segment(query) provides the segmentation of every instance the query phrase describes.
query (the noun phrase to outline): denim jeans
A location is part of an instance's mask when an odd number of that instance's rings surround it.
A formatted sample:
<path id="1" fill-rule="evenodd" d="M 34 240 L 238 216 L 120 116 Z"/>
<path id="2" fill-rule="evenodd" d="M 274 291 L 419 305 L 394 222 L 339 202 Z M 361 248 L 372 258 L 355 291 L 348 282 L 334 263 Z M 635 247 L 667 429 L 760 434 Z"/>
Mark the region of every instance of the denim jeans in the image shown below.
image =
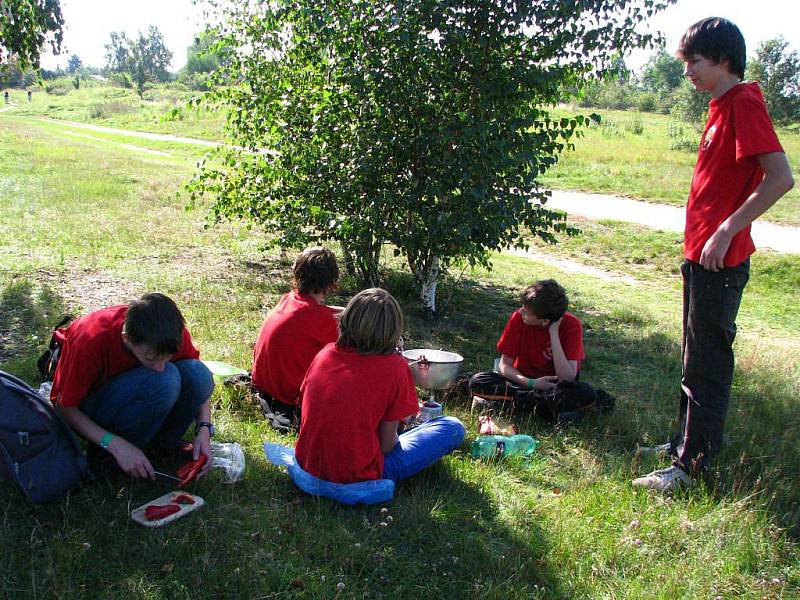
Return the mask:
<path id="1" fill-rule="evenodd" d="M 201 406 L 210 396 L 214 387 L 213 375 L 200 360 L 185 359 L 180 361 L 166 363 L 164 371 L 158 372 L 143 366 L 132 369 L 113 378 L 97 391 L 90 394 L 81 402 L 80 409 L 99 425 L 142 449 L 152 442 L 168 447 L 177 446 Z"/>
<path id="2" fill-rule="evenodd" d="M 465 438 L 465 429 L 462 423 L 455 417 L 444 416 L 424 423 L 400 435 L 398 444 L 384 457 L 384 465 L 383 478 L 398 481 L 406 479 L 420 472 L 457 448 Z"/>
<path id="3" fill-rule="evenodd" d="M 675 436 L 671 442 L 673 463 L 693 475 L 707 467 L 720 450 L 722 444 L 723 430 L 728 408 L 734 369 L 734 355 L 732 347 L 736 332 L 735 322 L 744 289 L 749 278 L 749 258 L 739 265 L 716 272 L 705 270 L 700 264 L 685 260 L 681 267 L 683 279 L 683 303 L 682 376 L 678 426 Z"/>

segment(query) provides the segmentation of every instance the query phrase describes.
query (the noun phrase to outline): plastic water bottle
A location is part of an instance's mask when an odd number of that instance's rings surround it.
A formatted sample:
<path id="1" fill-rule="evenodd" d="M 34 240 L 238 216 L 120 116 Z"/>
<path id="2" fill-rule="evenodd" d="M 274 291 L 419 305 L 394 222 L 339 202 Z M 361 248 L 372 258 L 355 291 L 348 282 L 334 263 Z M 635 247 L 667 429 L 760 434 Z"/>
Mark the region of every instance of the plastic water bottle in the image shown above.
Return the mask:
<path id="1" fill-rule="evenodd" d="M 518 435 L 506 436 L 499 435 L 481 436 L 475 439 L 471 446 L 471 453 L 473 457 L 501 457 L 514 455 L 529 456 L 534 452 L 538 445 L 538 441 L 529 435 L 517 434 Z"/>

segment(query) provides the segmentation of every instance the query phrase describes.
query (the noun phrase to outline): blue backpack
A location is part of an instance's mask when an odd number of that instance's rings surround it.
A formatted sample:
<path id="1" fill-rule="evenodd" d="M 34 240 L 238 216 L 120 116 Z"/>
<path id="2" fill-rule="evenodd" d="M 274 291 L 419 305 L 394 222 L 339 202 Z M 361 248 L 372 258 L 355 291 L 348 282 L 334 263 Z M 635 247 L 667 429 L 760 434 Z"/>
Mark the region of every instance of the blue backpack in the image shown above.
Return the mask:
<path id="1" fill-rule="evenodd" d="M 86 460 L 76 437 L 69 426 L 59 417 L 49 402 L 23 381 L 0 369 L 0 479 L 12 480 L 28 499 L 35 503 L 58 499 L 89 477 Z"/>

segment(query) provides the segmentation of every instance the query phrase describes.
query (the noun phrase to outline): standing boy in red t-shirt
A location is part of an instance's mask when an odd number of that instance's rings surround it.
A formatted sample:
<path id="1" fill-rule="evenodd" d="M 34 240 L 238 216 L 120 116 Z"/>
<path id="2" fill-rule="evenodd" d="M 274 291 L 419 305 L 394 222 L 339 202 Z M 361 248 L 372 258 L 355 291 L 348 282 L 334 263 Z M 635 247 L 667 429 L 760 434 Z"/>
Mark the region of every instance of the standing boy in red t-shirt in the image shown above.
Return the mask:
<path id="1" fill-rule="evenodd" d="M 614 399 L 588 385 L 575 383 L 585 356 L 582 337 L 582 325 L 579 319 L 568 311 L 568 298 L 563 287 L 552 279 L 539 281 L 525 289 L 520 297 L 521 307 L 510 316 L 496 346 L 501 355 L 497 371 L 476 373 L 470 380 L 470 390 L 473 395 L 488 401 L 510 401 L 517 410 L 532 410 L 544 417 L 563 419 L 568 412 L 572 416 L 575 409 L 588 406 L 602 399 L 605 407 L 610 408 Z"/>
<path id="2" fill-rule="evenodd" d="M 701 140 L 687 205 L 684 248 L 685 260 L 681 267 L 684 285 L 683 322 L 683 364 L 678 429 L 673 441 L 653 449 L 669 452 L 673 465 L 634 480 L 633 485 L 669 492 L 691 482 L 690 478 L 705 469 L 720 450 L 734 369 L 733 342 L 736 330 L 735 321 L 744 288 L 749 277 L 749 257 L 755 250 L 750 234 L 750 224 L 794 186 L 791 169 L 773 128 L 758 83 L 743 83 L 746 54 L 745 43 L 740 31 L 732 22 L 712 16 L 689 27 L 679 43 L 678 55 L 685 62 L 685 74 L 699 91 L 710 92 L 709 117 Z"/>
<path id="3" fill-rule="evenodd" d="M 336 341 L 338 334 L 336 315 L 338 310 L 324 304 L 325 296 L 336 288 L 339 277 L 339 269 L 335 255 L 328 249 L 320 247 L 306 248 L 296 259 L 293 268 L 294 289 L 282 297 L 278 304 L 269 313 L 261 328 L 254 350 L 252 378 L 263 412 L 271 425 L 281 431 L 288 431 L 299 424 L 301 406 L 299 402 L 300 387 L 310 362 L 326 344 Z"/>
<path id="4" fill-rule="evenodd" d="M 129 304 L 104 308 L 73 321 L 67 328 L 56 330 L 54 335 L 61 349 L 53 380 L 51 399 L 57 411 L 75 431 L 95 446 L 90 446 L 90 459 L 112 456 L 119 468 L 129 475 L 141 478 L 155 478 L 153 468 L 144 449 L 179 450 L 184 433 L 191 423 L 195 422 L 194 459 L 203 453 L 208 460 L 202 471 L 203 476 L 211 465 L 210 438 L 213 434 L 209 399 L 214 388 L 213 377 L 208 369 L 200 360 L 181 313 L 173 301 L 163 294 L 151 293 Z"/>
<path id="5" fill-rule="evenodd" d="M 341 316 L 339 336 L 335 344 L 329 344 L 313 359 L 302 384 L 303 410 L 300 430 L 295 449 L 296 458 L 302 468 L 316 477 L 330 482 L 347 483 L 379 479 L 403 480 L 426 468 L 459 446 L 466 433 L 459 419 L 447 416 L 433 419 L 398 436 L 398 421 L 418 413 L 418 400 L 412 374 L 407 361 L 396 351 L 403 325 L 402 311 L 396 301 L 385 289 L 373 288 L 362 291 L 351 299 Z"/>

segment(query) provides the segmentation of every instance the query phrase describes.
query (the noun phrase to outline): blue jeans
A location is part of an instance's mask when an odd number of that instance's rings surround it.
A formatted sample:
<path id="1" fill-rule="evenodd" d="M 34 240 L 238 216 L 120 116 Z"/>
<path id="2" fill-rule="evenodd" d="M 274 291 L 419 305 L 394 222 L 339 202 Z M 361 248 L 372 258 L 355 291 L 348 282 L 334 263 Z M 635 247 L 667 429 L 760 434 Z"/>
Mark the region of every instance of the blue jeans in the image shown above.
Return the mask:
<path id="1" fill-rule="evenodd" d="M 113 378 L 97 391 L 90 394 L 81 402 L 80 409 L 99 425 L 142 449 L 152 442 L 166 447 L 177 446 L 202 405 L 210 396 L 214 388 L 213 375 L 200 360 L 186 359 L 167 363 L 165 369 L 160 373 L 142 366 L 127 371 Z"/>
<path id="2" fill-rule="evenodd" d="M 398 444 L 384 457 L 384 465 L 383 478 L 398 481 L 409 478 L 435 463 L 444 456 L 450 453 L 460 445 L 465 436 L 465 429 L 462 423 L 455 417 L 444 416 L 422 424 L 400 435 Z"/>
<path id="3" fill-rule="evenodd" d="M 723 430 L 728 408 L 734 369 L 734 355 L 732 347 L 736 332 L 736 319 L 744 288 L 749 278 L 749 258 L 739 265 L 716 272 L 705 270 L 700 264 L 686 260 L 681 267 L 684 290 L 682 356 L 683 360 L 678 429 L 670 445 L 674 464 L 692 475 L 706 468 L 718 453 L 722 444 Z"/>

